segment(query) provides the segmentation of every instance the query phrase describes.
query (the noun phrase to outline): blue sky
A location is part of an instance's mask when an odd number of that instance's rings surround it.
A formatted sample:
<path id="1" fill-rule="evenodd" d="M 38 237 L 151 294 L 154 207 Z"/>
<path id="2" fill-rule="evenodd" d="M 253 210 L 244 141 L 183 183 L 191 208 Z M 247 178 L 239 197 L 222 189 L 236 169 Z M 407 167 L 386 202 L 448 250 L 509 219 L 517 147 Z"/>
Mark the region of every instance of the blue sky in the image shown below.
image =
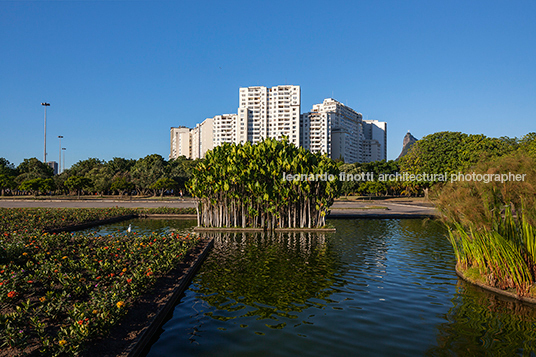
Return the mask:
<path id="1" fill-rule="evenodd" d="M 258 85 L 269 86 L 288 84 L 301 85 L 303 113 L 327 97 L 333 97 L 362 113 L 364 118 L 388 121 L 388 159 L 395 159 L 400 152 L 404 135 L 409 130 L 418 138 L 439 131 L 458 131 L 495 137 L 520 137 L 536 128 L 536 1 L 277 1 L 0 1 L 0 156 L 17 165 L 25 158 L 43 158 L 43 101 L 52 103 L 47 112 L 47 159 L 59 160 L 59 135 L 63 135 L 67 167 L 90 156 L 110 161 L 113 157 L 137 158 L 156 153 L 166 158 L 169 154 L 169 127 L 183 125 L 191 127 L 206 118 L 225 113 L 237 113 L 239 87 Z"/>

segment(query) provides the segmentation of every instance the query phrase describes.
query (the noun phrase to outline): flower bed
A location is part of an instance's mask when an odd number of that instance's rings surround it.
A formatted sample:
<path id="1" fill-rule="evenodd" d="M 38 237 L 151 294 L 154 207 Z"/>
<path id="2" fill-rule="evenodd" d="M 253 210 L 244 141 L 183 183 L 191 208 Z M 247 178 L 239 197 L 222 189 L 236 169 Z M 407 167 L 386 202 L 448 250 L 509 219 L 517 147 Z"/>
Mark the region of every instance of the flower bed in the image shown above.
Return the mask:
<path id="1" fill-rule="evenodd" d="M 180 262 L 188 250 L 197 244 L 197 238 L 175 234 L 157 234 L 139 235 L 135 233 L 122 233 L 104 236 L 65 233 L 55 234 L 44 233 L 38 229 L 51 228 L 50 221 L 54 222 L 61 213 L 48 209 L 40 216 L 27 218 L 19 212 L 2 212 L 0 256 L 0 328 L 3 332 L 0 336 L 0 345 L 5 353 L 14 355 L 28 353 L 51 355 L 67 354 L 75 355 L 82 351 L 86 342 L 104 334 L 125 315 L 132 302 L 152 285 L 158 277 L 169 271 Z M 7 223 L 4 213 L 8 213 L 11 222 Z M 80 212 L 87 219 L 86 212 Z"/>

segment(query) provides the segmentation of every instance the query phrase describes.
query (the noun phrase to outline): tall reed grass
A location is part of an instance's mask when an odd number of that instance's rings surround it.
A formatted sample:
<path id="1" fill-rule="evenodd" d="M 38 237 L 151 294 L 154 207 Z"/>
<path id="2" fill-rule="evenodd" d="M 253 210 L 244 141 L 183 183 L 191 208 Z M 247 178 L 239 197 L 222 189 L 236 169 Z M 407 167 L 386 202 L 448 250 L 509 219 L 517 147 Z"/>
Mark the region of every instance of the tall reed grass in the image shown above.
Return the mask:
<path id="1" fill-rule="evenodd" d="M 519 173 L 526 174 L 524 181 L 512 182 L 456 182 L 447 184 L 436 191 L 436 203 L 449 229 L 449 239 L 453 247 L 458 265 L 461 269 L 476 268 L 489 285 L 502 289 L 514 288 L 519 295 L 528 295 L 536 280 L 536 164 L 533 158 L 519 153 L 511 155 L 480 164 L 473 169 L 477 173 Z"/>

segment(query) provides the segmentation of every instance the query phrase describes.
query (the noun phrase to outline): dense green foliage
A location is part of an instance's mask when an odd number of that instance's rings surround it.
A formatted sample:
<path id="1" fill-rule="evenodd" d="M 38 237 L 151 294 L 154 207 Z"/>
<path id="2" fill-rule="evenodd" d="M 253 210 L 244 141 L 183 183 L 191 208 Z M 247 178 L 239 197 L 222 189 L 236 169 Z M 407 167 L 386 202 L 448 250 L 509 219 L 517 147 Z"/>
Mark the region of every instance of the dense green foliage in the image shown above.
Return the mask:
<path id="1" fill-rule="evenodd" d="M 495 180 L 481 181 L 476 180 L 452 182 L 437 189 L 437 205 L 443 214 L 444 220 L 451 230 L 450 237 L 461 270 L 476 269 L 488 285 L 504 289 L 514 287 L 520 296 L 530 292 L 536 279 L 536 195 L 536 159 L 524 151 L 523 145 L 517 151 L 501 157 L 490 159 L 472 167 L 471 170 L 478 174 L 491 176 L 511 173 L 523 175 L 523 180 L 510 180 L 503 182 Z"/>
<path id="2" fill-rule="evenodd" d="M 404 193 L 404 187 L 401 182 L 384 180 L 380 180 L 381 176 L 395 174 L 399 172 L 398 162 L 393 160 L 387 161 L 384 160 L 367 163 L 344 164 L 340 166 L 340 171 L 344 173 L 345 178 L 350 176 L 357 177 L 361 178 L 349 180 L 343 178 L 341 193 L 347 196 L 351 194 L 370 195 L 399 195 Z"/>
<path id="3" fill-rule="evenodd" d="M 339 193 L 340 183 L 338 176 L 339 172 L 336 163 L 326 156 L 311 153 L 303 148 L 297 148 L 287 140 L 279 141 L 272 139 L 265 139 L 264 141 L 253 145 L 249 142 L 242 145 L 225 144 L 207 152 L 205 162 L 199 163 L 194 171 L 190 182 L 189 189 L 193 196 L 199 199 L 199 225 L 207 227 L 319 227 L 324 225 L 328 210 Z M 292 179 L 288 180 L 286 175 L 293 175 Z"/>
<path id="4" fill-rule="evenodd" d="M 210 255 L 204 263 L 197 278 L 196 291 L 200 298 L 220 310 L 236 312 L 239 305 L 246 305 L 248 308 L 242 310 L 245 315 L 260 319 L 264 318 L 273 319 L 275 315 L 286 316 L 309 308 L 311 299 L 315 301 L 328 298 L 339 283 L 334 279 L 339 266 L 336 257 L 325 242 L 325 235 L 318 233 L 283 233 L 268 235 L 261 233 L 249 233 L 245 236 L 241 233 L 207 233 L 208 236 L 215 239 L 215 245 Z M 282 328 L 286 323 L 270 326 L 274 328 Z"/>
<path id="5" fill-rule="evenodd" d="M 35 355 L 76 355 L 83 351 L 84 343 L 94 338 L 104 336 L 126 313 L 128 308 L 139 296 L 150 288 L 158 277 L 168 272 L 180 262 L 186 252 L 198 242 L 196 238 L 174 234 L 157 234 L 139 235 L 134 232 L 100 236 L 92 234 L 48 234 L 42 230 L 95 219 L 113 217 L 133 210 L 113 208 L 112 209 L 1 209 L 0 220 L 0 331 L 0 348 L 9 355 L 22 355 L 31 351 Z"/>
<path id="6" fill-rule="evenodd" d="M 439 132 L 424 137 L 413 145 L 407 154 L 400 159 L 400 171 L 415 174 L 425 173 L 432 174 L 440 174 L 447 173 L 448 175 L 462 171 L 483 160 L 490 158 L 501 156 L 513 151 L 517 148 L 517 141 L 506 138 L 489 138 L 483 135 L 473 135 L 456 132 Z"/>
<path id="7" fill-rule="evenodd" d="M 4 158 L 0 158 L 0 195 L 8 193 L 12 195 L 29 194 L 35 195 L 42 194 L 110 194 L 129 194 L 136 193 L 141 195 L 156 194 L 163 196 L 166 191 L 178 195 L 180 191 L 186 192 L 185 183 L 190 178 L 193 167 L 197 164 L 198 160 L 191 160 L 181 157 L 174 160 L 166 161 L 160 155 L 152 154 L 138 160 L 115 158 L 107 162 L 95 158 L 79 161 L 59 175 L 54 176 L 51 168 L 35 158 L 25 160 L 16 168 Z"/>

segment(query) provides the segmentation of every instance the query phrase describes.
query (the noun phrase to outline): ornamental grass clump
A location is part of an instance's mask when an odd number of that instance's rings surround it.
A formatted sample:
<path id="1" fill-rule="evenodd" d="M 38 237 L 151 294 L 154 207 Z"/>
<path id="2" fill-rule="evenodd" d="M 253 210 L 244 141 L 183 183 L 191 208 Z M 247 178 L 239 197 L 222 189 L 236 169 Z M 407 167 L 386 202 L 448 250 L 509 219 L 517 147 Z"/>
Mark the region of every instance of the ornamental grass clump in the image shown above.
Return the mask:
<path id="1" fill-rule="evenodd" d="M 294 146 L 286 138 L 282 141 L 268 139 L 256 144 L 247 143 L 238 145 L 226 143 L 207 152 L 204 162 L 199 163 L 193 171 L 192 177 L 188 184 L 189 190 L 198 201 L 198 225 L 205 227 L 259 227 L 271 229 L 285 227 L 320 227 L 325 225 L 325 218 L 335 198 L 339 196 L 340 186 L 339 171 L 336 163 L 324 155 L 314 154 L 303 148 Z"/>
<path id="2" fill-rule="evenodd" d="M 436 204 L 443 214 L 443 218 L 449 229 L 449 240 L 453 246 L 459 270 L 476 269 L 487 284 L 501 289 L 514 289 L 521 296 L 529 293 L 536 280 L 536 160 L 522 153 L 516 153 L 477 165 L 474 169 L 475 172 L 493 174 L 513 172 L 526 175 L 524 181 L 492 181 L 488 182 L 470 181 L 450 183 L 439 189 Z"/>

